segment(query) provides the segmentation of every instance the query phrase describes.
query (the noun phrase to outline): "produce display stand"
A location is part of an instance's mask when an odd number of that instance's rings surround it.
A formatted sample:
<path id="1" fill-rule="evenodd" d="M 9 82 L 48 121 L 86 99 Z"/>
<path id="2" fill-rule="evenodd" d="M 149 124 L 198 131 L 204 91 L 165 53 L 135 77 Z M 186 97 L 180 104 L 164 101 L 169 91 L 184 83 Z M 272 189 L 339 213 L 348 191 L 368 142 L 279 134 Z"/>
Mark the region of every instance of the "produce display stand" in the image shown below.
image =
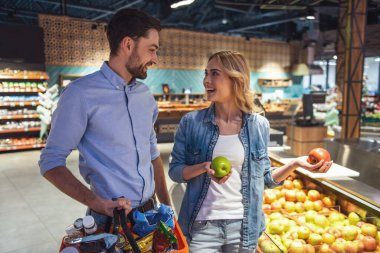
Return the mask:
<path id="1" fill-rule="evenodd" d="M 264 193 L 264 199 L 263 209 L 266 216 L 267 225 L 267 230 L 260 238 L 258 243 L 257 252 L 262 253 L 271 252 L 275 253 L 288 252 L 368 252 L 380 253 L 379 226 L 380 228 L 380 203 L 375 199 L 368 198 L 365 193 L 359 191 L 355 192 L 339 184 L 339 181 L 334 181 L 337 175 L 334 175 L 342 173 L 341 177 L 358 176 L 352 171 L 338 166 L 334 169 L 332 174 L 325 177 L 322 175 L 311 175 L 301 170 L 297 169 L 288 181 L 295 182 L 294 178 L 298 180 L 298 189 L 289 183 L 287 187 L 283 186 L 278 188 L 271 193 L 268 192 Z M 308 193 L 310 189 L 317 190 L 320 194 L 319 200 L 323 200 L 323 207 L 312 209 L 303 209 L 296 211 L 292 208 L 293 204 L 285 204 L 284 201 L 296 203 L 299 202 L 306 203 L 307 200 L 311 202 L 317 202 L 313 196 L 307 197 L 306 201 L 290 200 L 295 197 L 286 192 L 290 189 L 295 191 Z M 289 161 L 277 154 L 269 154 L 273 167 L 278 167 Z M 335 238 L 330 244 L 320 239 L 324 234 L 331 234 L 335 232 L 342 234 L 334 234 Z M 302 249 L 297 248 L 298 251 L 291 250 L 289 245 L 295 241 L 303 244 Z M 372 244 L 371 250 L 366 250 L 367 242 L 363 237 L 372 237 Z M 355 237 L 350 238 L 348 231 L 350 226 L 354 227 L 356 231 Z M 333 213 L 341 217 L 339 226 L 330 216 Z M 311 210 L 315 211 L 315 215 L 308 218 L 310 220 L 305 220 L 307 210 Z M 305 234 L 292 232 L 299 231 L 300 227 L 305 227 L 310 230 Z M 358 219 L 352 223 L 348 214 L 356 213 Z M 282 202 L 278 200 L 284 197 L 287 193 L 288 195 L 278 209 L 279 203 L 269 204 L 267 203 Z M 367 226 L 372 226 L 373 230 L 371 234 L 366 232 Z M 276 216 L 280 217 L 279 226 L 273 221 L 276 220 Z M 317 236 L 310 237 L 311 234 L 319 234 L 319 240 L 314 240 Z M 338 246 L 340 242 L 343 246 L 343 251 L 339 251 Z M 277 229 L 279 227 L 288 225 L 287 229 Z M 321 220 L 328 220 L 322 225 L 319 224 Z M 274 201 L 273 192 L 278 194 Z M 332 205 L 327 205 L 327 201 L 326 196 Z M 375 190 L 375 194 L 379 195 L 380 191 Z M 356 180 L 349 178 L 350 182 Z M 360 227 L 366 224 L 366 228 Z M 266 195 L 265 194 L 272 194 L 272 196 Z M 314 223 L 310 221 L 311 217 Z M 363 246 L 365 241 L 366 247 Z"/>

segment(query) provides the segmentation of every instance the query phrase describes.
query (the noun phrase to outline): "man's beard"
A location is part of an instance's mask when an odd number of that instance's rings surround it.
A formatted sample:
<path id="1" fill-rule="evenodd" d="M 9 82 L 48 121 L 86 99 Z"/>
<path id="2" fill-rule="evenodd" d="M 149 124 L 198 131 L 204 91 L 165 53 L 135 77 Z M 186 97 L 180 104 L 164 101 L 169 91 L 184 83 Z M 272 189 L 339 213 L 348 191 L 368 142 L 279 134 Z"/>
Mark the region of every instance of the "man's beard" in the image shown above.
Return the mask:
<path id="1" fill-rule="evenodd" d="M 133 50 L 129 60 L 125 67 L 126 67 L 127 71 L 133 76 L 133 78 L 145 79 L 147 76 L 147 69 L 145 72 L 144 68 L 149 66 L 153 64 L 150 62 L 149 62 L 146 64 L 145 65 L 140 63 L 140 58 L 137 53 L 137 48 L 133 49 Z"/>

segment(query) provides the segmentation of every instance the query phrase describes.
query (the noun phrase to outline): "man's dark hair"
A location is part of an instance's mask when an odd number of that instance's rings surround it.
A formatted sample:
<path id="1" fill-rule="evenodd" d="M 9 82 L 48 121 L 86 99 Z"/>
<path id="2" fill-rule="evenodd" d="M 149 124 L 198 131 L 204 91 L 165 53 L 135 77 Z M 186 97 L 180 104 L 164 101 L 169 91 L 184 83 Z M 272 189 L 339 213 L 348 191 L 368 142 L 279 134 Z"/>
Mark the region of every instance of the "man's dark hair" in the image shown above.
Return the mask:
<path id="1" fill-rule="evenodd" d="M 131 9 L 127 8 L 119 11 L 112 17 L 108 24 L 107 29 L 107 36 L 109 43 L 111 56 L 115 56 L 118 51 L 120 42 L 127 36 L 135 40 L 139 39 L 141 37 L 147 37 L 147 30 L 154 29 L 160 32 L 161 28 L 160 21 L 144 12 L 136 9 Z"/>

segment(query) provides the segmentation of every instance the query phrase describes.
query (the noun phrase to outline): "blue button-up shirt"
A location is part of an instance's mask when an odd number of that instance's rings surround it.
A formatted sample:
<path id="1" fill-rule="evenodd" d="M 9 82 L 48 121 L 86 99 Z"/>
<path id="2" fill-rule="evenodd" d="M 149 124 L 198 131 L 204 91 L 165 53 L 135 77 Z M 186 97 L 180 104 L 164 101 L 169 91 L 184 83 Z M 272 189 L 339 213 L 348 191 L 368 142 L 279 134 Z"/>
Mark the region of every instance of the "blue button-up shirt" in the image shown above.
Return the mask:
<path id="1" fill-rule="evenodd" d="M 105 63 L 104 63 L 99 71 L 74 81 L 65 89 L 60 98 L 58 106 L 53 115 L 51 129 L 46 146 L 42 151 L 39 163 L 41 174 L 59 166 L 66 166 L 66 158 L 75 147 L 79 150 L 79 163 L 80 173 L 96 194 L 106 199 L 123 196 L 131 200 L 133 208 L 148 200 L 154 194 L 154 174 L 151 162 L 159 156 L 156 135 L 154 129 L 154 123 L 158 115 L 158 107 L 147 86 L 134 80 L 129 85 Z"/>

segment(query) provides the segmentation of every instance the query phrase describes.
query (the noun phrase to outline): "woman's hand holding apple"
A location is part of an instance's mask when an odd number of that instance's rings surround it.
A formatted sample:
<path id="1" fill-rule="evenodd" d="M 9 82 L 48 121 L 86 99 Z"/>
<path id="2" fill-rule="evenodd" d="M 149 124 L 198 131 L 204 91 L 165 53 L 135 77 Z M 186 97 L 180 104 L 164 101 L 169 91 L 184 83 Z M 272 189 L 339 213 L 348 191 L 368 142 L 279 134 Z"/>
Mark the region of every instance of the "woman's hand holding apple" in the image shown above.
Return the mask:
<path id="1" fill-rule="evenodd" d="M 296 158 L 294 161 L 295 166 L 303 168 L 312 172 L 319 173 L 325 173 L 331 168 L 333 161 L 327 161 L 321 160 L 315 164 L 313 164 L 309 163 L 308 158 L 308 156 L 303 156 Z"/>
<path id="2" fill-rule="evenodd" d="M 204 168 L 204 169 L 206 173 L 210 176 L 213 181 L 219 184 L 222 184 L 226 182 L 231 175 L 232 173 L 232 169 L 226 176 L 219 178 L 218 178 L 214 176 L 215 172 L 211 167 L 211 162 L 205 162 L 200 165 Z"/>

